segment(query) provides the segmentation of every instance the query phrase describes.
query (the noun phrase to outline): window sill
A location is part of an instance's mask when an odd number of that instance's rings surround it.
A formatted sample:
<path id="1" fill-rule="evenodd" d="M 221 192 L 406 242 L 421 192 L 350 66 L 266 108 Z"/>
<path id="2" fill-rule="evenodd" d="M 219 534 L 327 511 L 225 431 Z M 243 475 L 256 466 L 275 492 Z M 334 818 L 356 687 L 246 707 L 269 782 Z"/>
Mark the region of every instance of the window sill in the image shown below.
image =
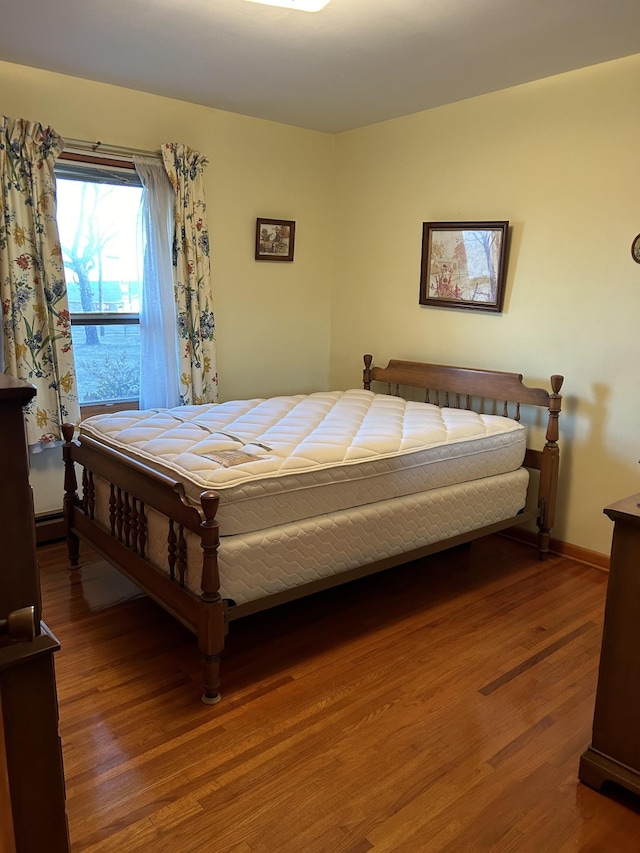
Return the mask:
<path id="1" fill-rule="evenodd" d="M 80 407 L 81 417 L 81 421 L 89 417 L 100 414 L 105 414 L 129 410 L 139 410 L 139 401 L 123 401 L 123 402 L 87 404 Z"/>

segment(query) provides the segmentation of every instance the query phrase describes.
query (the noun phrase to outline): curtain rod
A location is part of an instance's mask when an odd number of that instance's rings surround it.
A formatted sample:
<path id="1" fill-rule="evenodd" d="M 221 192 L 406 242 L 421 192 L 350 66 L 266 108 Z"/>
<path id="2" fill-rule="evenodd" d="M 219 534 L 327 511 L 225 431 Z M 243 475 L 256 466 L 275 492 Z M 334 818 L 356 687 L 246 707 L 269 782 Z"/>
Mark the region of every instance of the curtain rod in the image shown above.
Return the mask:
<path id="1" fill-rule="evenodd" d="M 149 151 L 104 143 L 101 141 L 88 141 L 63 137 L 65 142 L 64 150 L 71 150 L 85 152 L 89 152 L 97 156 L 126 156 L 130 157 L 137 156 L 160 158 L 161 154 L 159 150 L 153 151 Z"/>

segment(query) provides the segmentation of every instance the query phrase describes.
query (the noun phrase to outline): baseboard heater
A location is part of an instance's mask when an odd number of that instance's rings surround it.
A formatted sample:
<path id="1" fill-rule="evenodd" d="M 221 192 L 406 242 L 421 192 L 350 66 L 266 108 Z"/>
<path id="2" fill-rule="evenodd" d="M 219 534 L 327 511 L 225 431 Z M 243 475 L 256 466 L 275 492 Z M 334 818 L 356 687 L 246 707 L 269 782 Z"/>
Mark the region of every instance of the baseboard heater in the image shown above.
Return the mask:
<path id="1" fill-rule="evenodd" d="M 37 514 L 35 520 L 36 540 L 36 544 L 39 545 L 56 541 L 64 540 L 66 535 L 62 509 L 47 513 Z"/>

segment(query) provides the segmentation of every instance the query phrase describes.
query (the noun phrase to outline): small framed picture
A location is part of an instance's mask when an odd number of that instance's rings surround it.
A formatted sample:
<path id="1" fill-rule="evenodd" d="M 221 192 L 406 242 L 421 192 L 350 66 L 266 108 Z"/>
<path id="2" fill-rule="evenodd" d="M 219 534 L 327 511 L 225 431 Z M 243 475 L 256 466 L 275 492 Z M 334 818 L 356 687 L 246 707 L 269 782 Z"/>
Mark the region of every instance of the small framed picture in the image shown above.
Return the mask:
<path id="1" fill-rule="evenodd" d="M 631 248 L 631 253 L 632 257 L 636 262 L 640 264 L 640 234 L 634 238 Z"/>
<path id="2" fill-rule="evenodd" d="M 506 253 L 509 221 L 493 221 L 489 222 L 424 222 L 423 229 L 420 291 L 420 304 L 454 308 L 474 309 L 483 311 L 502 312 L 504 296 Z"/>
<path id="3" fill-rule="evenodd" d="M 258 218 L 256 224 L 255 259 L 269 261 L 293 261 L 294 255 L 295 221 L 264 218 Z"/>

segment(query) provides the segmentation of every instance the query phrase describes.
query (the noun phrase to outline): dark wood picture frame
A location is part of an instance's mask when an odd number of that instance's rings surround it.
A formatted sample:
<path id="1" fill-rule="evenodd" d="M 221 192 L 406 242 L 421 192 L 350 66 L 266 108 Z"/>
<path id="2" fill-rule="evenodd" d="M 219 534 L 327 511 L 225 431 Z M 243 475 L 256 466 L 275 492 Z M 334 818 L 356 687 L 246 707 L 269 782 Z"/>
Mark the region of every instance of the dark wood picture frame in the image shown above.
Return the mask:
<path id="1" fill-rule="evenodd" d="M 292 262 L 294 257 L 295 221 L 270 218 L 257 218 L 256 223 L 255 252 L 255 259 L 265 261 L 277 261 Z"/>
<path id="2" fill-rule="evenodd" d="M 419 302 L 423 305 L 501 312 L 504 300 L 508 231 L 509 221 L 487 221 L 483 222 L 423 222 L 421 273 Z"/>

